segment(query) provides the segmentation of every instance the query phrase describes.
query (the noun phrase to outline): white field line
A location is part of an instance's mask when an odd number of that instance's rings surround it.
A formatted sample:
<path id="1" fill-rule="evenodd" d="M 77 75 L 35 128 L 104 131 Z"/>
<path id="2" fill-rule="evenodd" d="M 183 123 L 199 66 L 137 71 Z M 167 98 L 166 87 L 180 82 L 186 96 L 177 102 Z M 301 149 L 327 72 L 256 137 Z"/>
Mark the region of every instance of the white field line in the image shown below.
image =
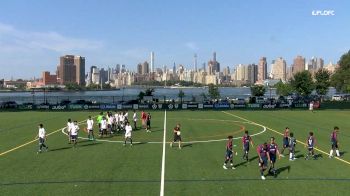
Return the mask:
<path id="1" fill-rule="evenodd" d="M 163 141 L 163 145 L 162 160 L 161 177 L 160 194 L 160 196 L 164 196 L 164 186 L 165 170 L 165 159 L 166 143 L 166 111 L 165 109 L 164 118 L 164 128 Z"/>

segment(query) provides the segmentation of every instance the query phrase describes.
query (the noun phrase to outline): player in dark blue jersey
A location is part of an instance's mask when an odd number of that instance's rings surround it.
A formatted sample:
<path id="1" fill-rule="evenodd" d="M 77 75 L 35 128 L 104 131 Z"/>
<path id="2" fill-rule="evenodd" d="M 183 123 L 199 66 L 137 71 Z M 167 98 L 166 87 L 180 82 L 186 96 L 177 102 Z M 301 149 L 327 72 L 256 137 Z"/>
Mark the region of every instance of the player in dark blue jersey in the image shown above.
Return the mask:
<path id="1" fill-rule="evenodd" d="M 245 131 L 245 133 L 243 137 L 242 138 L 243 153 L 243 157 L 242 158 L 248 162 L 249 162 L 248 156 L 249 150 L 249 145 L 250 143 L 252 147 L 254 146 L 253 143 L 251 136 L 249 136 L 248 131 Z"/>
<path id="2" fill-rule="evenodd" d="M 278 145 L 275 143 L 275 139 L 276 138 L 272 137 L 270 138 L 270 142 L 267 146 L 268 152 L 270 159 L 270 166 L 269 173 L 274 174 L 272 175 L 276 176 L 275 164 L 277 156 L 279 158 L 280 158 L 280 154 L 278 149 Z"/>
<path id="3" fill-rule="evenodd" d="M 225 163 L 224 161 L 223 168 L 225 169 L 229 169 L 227 168 L 227 164 L 230 160 L 230 165 L 232 169 L 236 169 L 235 168 L 233 165 L 233 136 L 228 136 L 228 140 L 226 146 Z"/>
<path id="4" fill-rule="evenodd" d="M 258 146 L 257 149 L 257 153 L 259 157 L 259 165 L 261 177 L 262 180 L 265 180 L 264 172 L 267 168 L 268 161 L 270 161 L 269 153 L 268 152 L 267 144 L 265 141 L 265 143 Z"/>
<path id="5" fill-rule="evenodd" d="M 314 148 L 316 144 L 316 140 L 314 136 L 314 133 L 313 132 L 309 132 L 309 137 L 308 135 L 306 142 L 306 146 L 304 147 L 307 147 L 308 151 L 308 153 L 305 158 L 305 160 L 308 160 L 310 157 L 311 155 L 313 159 L 316 160 L 316 157 L 314 153 Z"/>

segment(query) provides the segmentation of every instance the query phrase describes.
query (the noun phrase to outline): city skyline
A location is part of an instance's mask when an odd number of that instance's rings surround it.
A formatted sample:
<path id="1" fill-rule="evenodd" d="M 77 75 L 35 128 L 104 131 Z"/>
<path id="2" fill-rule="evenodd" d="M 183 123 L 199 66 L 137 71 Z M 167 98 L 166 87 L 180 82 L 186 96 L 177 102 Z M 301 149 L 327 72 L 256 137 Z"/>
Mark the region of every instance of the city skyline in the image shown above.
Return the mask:
<path id="1" fill-rule="evenodd" d="M 27 1 L 16 0 L 0 2 L 0 66 L 3 70 L 0 78 L 10 79 L 11 77 L 27 79 L 41 76 L 42 71 L 56 72 L 57 57 L 69 54 L 80 55 L 86 57 L 86 67 L 96 66 L 105 67 L 113 67 L 117 64 L 125 64 L 129 70 L 137 71 L 137 64 L 146 61 L 155 69 L 165 66 L 172 67 L 174 62 L 184 65 L 187 69 L 193 69 L 195 64 L 200 68 L 211 60 L 213 51 L 217 52 L 217 60 L 222 68 L 229 66 L 231 68 L 239 64 L 258 64 L 261 57 L 266 57 L 268 69 L 272 61 L 280 57 L 284 58 L 288 67 L 292 65 L 295 57 L 301 54 L 307 61 L 313 57 L 323 57 L 325 65 L 331 61 L 336 64 L 341 55 L 349 50 L 350 40 L 346 38 L 350 31 L 347 22 L 350 14 L 346 11 L 350 4 L 346 1 L 323 1 L 307 2 L 303 1 L 283 2 L 274 1 L 269 3 L 240 1 L 236 2 L 221 1 L 214 3 L 210 1 L 203 1 L 200 5 L 196 2 L 179 1 L 173 2 L 153 1 L 147 2 L 125 1 L 88 1 L 78 1 L 70 2 L 71 6 L 65 6 L 62 10 L 65 14 L 55 13 L 55 9 L 69 1 Z M 313 16 L 311 11 L 331 9 L 335 12 L 334 16 Z M 150 52 L 154 52 L 154 63 L 150 62 Z M 156 10 L 150 13 L 146 10 Z M 80 11 L 76 16 L 76 11 Z"/>

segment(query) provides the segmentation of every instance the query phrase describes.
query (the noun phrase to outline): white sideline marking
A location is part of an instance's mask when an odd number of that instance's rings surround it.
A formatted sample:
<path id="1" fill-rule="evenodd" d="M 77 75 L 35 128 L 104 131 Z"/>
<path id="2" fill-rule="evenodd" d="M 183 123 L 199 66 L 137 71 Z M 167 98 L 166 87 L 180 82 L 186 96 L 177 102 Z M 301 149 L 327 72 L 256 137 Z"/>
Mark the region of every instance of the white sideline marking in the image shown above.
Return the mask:
<path id="1" fill-rule="evenodd" d="M 161 177 L 160 194 L 160 196 L 164 196 L 164 184 L 165 168 L 165 159 L 166 143 L 166 111 L 165 109 L 164 118 L 164 127 L 163 144 L 162 160 Z"/>

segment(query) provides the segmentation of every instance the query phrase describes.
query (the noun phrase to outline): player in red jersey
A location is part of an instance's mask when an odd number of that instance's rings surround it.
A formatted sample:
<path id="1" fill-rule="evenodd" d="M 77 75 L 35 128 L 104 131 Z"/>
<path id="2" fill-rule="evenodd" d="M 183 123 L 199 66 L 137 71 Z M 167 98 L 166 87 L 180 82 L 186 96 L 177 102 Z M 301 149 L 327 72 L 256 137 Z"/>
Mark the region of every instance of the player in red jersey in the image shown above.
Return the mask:
<path id="1" fill-rule="evenodd" d="M 340 157 L 340 155 L 338 147 L 338 137 L 339 129 L 336 125 L 334 128 L 334 129 L 331 134 L 331 148 L 329 156 L 329 158 L 332 158 L 333 157 L 333 153 L 334 151 L 336 152 L 336 156 L 339 157 Z"/>
<path id="2" fill-rule="evenodd" d="M 278 149 L 278 145 L 275 143 L 275 139 L 276 138 L 272 137 L 270 138 L 270 142 L 267 146 L 269 156 L 270 160 L 270 166 L 269 173 L 272 173 L 275 177 L 276 175 L 275 164 L 277 156 L 279 158 L 280 158 L 280 154 Z"/>
<path id="3" fill-rule="evenodd" d="M 249 162 L 248 156 L 249 150 L 249 145 L 250 143 L 252 147 L 254 146 L 253 143 L 251 136 L 248 133 L 248 131 L 245 131 L 245 133 L 243 137 L 242 136 L 243 152 L 244 150 L 243 154 L 244 153 L 242 158 L 248 162 Z"/>
<path id="4" fill-rule="evenodd" d="M 261 177 L 262 180 L 265 180 L 264 172 L 267 168 L 268 161 L 270 161 L 269 153 L 268 152 L 267 144 L 265 141 L 265 143 L 258 146 L 257 149 L 257 153 L 259 157 L 259 165 Z"/>
<path id="5" fill-rule="evenodd" d="M 146 128 L 146 126 L 147 114 L 143 111 L 142 110 L 141 114 L 142 128 Z"/>
<path id="6" fill-rule="evenodd" d="M 289 135 L 290 129 L 287 127 L 286 127 L 284 132 L 283 141 L 283 147 L 281 152 L 281 156 L 284 157 L 284 156 L 283 154 L 285 149 L 288 148 L 289 148 Z"/>
<path id="7" fill-rule="evenodd" d="M 231 169 L 235 169 L 235 167 L 233 165 L 233 136 L 228 136 L 228 140 L 226 144 L 226 148 L 225 161 L 223 165 L 224 170 L 225 169 L 229 169 L 227 168 L 227 164 L 230 160 L 230 163 Z"/>

